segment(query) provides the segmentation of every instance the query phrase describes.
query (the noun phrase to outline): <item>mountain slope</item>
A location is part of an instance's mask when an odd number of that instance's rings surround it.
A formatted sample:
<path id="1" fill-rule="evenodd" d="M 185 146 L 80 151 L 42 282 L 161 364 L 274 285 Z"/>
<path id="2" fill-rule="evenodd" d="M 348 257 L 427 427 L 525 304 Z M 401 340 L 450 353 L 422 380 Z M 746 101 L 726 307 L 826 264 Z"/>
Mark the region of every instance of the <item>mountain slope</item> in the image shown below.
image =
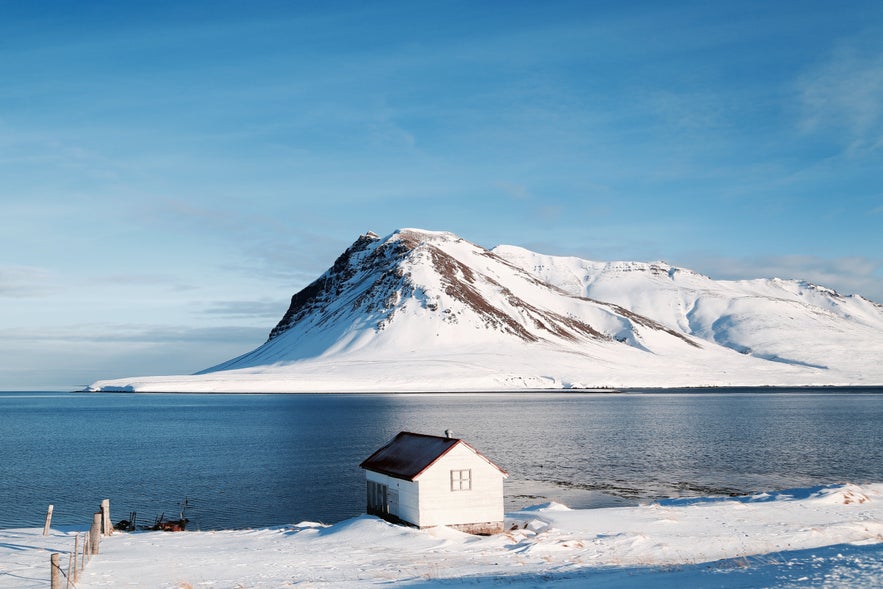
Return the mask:
<path id="1" fill-rule="evenodd" d="M 371 232 L 359 237 L 322 276 L 292 297 L 290 307 L 262 347 L 192 376 L 151 377 L 94 383 L 94 390 L 263 391 L 337 391 L 500 390 L 516 388 L 552 388 L 792 384 L 856 384 L 881 382 L 881 308 L 863 299 L 847 299 L 820 288 L 773 281 L 717 282 L 689 271 L 660 264 L 619 263 L 601 264 L 584 260 L 546 256 L 505 245 L 490 251 L 449 233 L 404 228 L 382 239 Z M 869 356 L 854 353 L 824 354 L 824 344 L 811 354 L 804 350 L 820 340 L 830 346 L 843 346 L 850 340 L 861 340 Z"/>
<path id="2" fill-rule="evenodd" d="M 734 281 L 717 281 L 687 269 L 674 267 L 662 262 L 652 263 L 624 262 L 599 263 L 575 258 L 546 256 L 511 246 L 498 246 L 493 252 L 572 295 L 590 297 L 612 302 L 649 317 L 684 334 L 732 349 L 741 353 L 775 362 L 835 369 L 848 367 L 857 372 L 883 359 L 883 307 L 858 295 L 844 296 L 830 289 L 797 280 L 765 279 Z"/>

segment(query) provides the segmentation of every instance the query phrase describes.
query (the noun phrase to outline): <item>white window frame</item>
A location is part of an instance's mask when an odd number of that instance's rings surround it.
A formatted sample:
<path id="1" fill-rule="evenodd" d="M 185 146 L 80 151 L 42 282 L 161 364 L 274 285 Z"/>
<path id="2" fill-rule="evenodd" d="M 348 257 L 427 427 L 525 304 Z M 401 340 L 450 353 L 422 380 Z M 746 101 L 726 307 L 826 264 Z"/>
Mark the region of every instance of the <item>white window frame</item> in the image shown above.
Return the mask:
<path id="1" fill-rule="evenodd" d="M 450 472 L 451 492 L 472 491 L 472 484 L 471 469 L 452 469 Z"/>

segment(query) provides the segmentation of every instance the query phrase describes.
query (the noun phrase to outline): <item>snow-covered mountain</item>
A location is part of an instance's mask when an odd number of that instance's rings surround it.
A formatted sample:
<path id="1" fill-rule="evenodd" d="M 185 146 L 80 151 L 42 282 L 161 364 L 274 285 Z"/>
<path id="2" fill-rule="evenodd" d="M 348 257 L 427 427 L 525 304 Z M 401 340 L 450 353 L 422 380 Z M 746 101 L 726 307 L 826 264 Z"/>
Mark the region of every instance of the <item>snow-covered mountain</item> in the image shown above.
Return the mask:
<path id="1" fill-rule="evenodd" d="M 573 258 L 546 256 L 508 245 L 488 250 L 449 233 L 404 228 L 384 238 L 369 232 L 354 242 L 321 277 L 293 296 L 290 307 L 262 347 L 191 376 L 150 377 L 96 382 L 91 390 L 196 391 L 416 391 L 653 386 L 883 384 L 883 307 L 858 296 L 844 297 L 830 290 L 801 282 L 776 280 L 720 281 L 662 263 L 594 262 Z"/>
<path id="2" fill-rule="evenodd" d="M 828 288 L 797 280 L 765 279 L 730 281 L 718 281 L 690 270 L 661 263 L 620 262 L 600 263 L 570 257 L 546 256 L 513 246 L 498 246 L 494 253 L 570 294 L 611 302 L 653 319 L 682 333 L 756 357 L 771 361 L 836 370 L 851 366 L 858 371 L 883 360 L 883 306 L 857 295 L 844 296 Z"/>

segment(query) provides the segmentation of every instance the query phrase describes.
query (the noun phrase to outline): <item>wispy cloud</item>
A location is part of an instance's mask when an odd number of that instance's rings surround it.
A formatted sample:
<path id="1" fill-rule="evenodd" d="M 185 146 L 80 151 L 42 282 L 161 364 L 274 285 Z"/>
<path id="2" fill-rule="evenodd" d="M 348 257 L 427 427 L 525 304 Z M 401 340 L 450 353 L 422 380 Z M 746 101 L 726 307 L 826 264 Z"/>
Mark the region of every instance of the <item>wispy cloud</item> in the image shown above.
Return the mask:
<path id="1" fill-rule="evenodd" d="M 28 298 L 49 296 L 53 291 L 52 279 L 49 271 L 43 268 L 27 266 L 0 266 L 0 297 L 21 298 Z"/>
<path id="2" fill-rule="evenodd" d="M 206 328 L 191 328 L 174 325 L 120 324 L 74 324 L 24 330 L 5 328 L 0 330 L 0 355 L 7 360 L 0 368 L 0 381 L 7 387 L 59 389 L 78 388 L 99 379 L 152 374 L 188 374 L 208 367 L 248 351 L 266 340 L 270 329 L 233 326 L 222 326 Z"/>
<path id="3" fill-rule="evenodd" d="M 534 196 L 526 185 L 505 181 L 499 181 L 494 185 L 506 195 L 515 200 L 523 201 L 533 199 Z"/>
<path id="4" fill-rule="evenodd" d="M 236 301 L 217 301 L 208 306 L 203 312 L 207 314 L 226 317 L 249 317 L 258 318 L 281 319 L 288 305 L 288 300 L 280 300 L 262 299 L 247 301 L 242 300 Z"/>
<path id="5" fill-rule="evenodd" d="M 158 288 L 175 292 L 191 292 L 199 289 L 198 285 L 181 280 L 179 276 L 172 274 L 150 273 L 119 273 L 115 274 L 92 275 L 89 280 L 94 284 L 100 285 L 104 288 L 121 287 L 145 287 Z"/>
<path id="6" fill-rule="evenodd" d="M 311 211 L 303 210 L 297 218 L 274 216 L 268 212 L 258 213 L 235 208 L 235 203 L 225 206 L 180 200 L 164 199 L 144 209 L 145 222 L 162 229 L 189 234 L 218 245 L 218 251 L 234 252 L 236 256 L 226 258 L 222 264 L 223 269 L 237 272 L 247 276 L 266 278 L 295 285 L 305 285 L 323 272 L 350 243 L 309 227 L 325 225 L 325 220 L 315 218 Z"/>
<path id="7" fill-rule="evenodd" d="M 0 330 L 0 336 L 6 343 L 14 341 L 20 344 L 40 344 L 51 343 L 61 345 L 76 343 L 81 344 L 87 343 L 104 345 L 109 343 L 152 344 L 220 343 L 225 344 L 245 341 L 261 343 L 269 331 L 262 327 L 222 326 L 196 328 L 172 325 L 130 324 L 71 324 L 57 327 L 36 328 L 28 330 L 10 329 Z"/>
<path id="8" fill-rule="evenodd" d="M 648 111 L 654 115 L 660 127 L 672 136 L 683 135 L 703 134 L 710 131 L 718 130 L 725 124 L 720 111 L 725 107 L 721 103 L 722 99 L 718 96 L 708 92 L 694 91 L 689 92 L 655 88 L 646 92 L 643 98 L 643 102 Z"/>
<path id="9" fill-rule="evenodd" d="M 802 112 L 799 128 L 806 133 L 830 132 L 838 137 L 846 146 L 847 151 L 852 153 L 883 148 L 883 49 L 878 45 L 872 49 L 864 49 L 852 46 L 842 47 L 837 50 L 826 60 L 803 74 L 798 80 L 797 84 Z"/>
<path id="10" fill-rule="evenodd" d="M 858 256 L 832 258 L 804 255 L 782 255 L 739 258 L 725 257 L 697 257 L 690 263 L 693 269 L 717 279 L 735 279 L 776 278 L 804 280 L 836 290 L 843 294 L 859 294 L 878 302 L 883 302 L 883 287 L 879 278 L 883 271 L 883 259 L 874 259 Z"/>

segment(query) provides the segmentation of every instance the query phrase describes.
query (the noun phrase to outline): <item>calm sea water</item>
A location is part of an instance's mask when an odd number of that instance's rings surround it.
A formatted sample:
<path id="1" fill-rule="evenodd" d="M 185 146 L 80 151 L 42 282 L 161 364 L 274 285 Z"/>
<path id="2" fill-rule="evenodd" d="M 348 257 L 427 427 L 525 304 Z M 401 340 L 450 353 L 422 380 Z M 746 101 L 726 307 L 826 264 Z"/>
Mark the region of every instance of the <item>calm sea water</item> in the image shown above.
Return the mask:
<path id="1" fill-rule="evenodd" d="M 114 522 L 137 511 L 139 523 L 151 523 L 160 513 L 176 519 L 184 504 L 193 529 L 247 528 L 311 520 L 333 522 L 364 513 L 364 475 L 357 464 L 401 430 L 439 434 L 450 428 L 510 472 L 506 486 L 507 510 L 555 499 L 574 507 L 607 506 L 673 496 L 742 493 L 842 482 L 883 482 L 883 389 L 773 390 L 720 390 L 710 393 L 668 391 L 613 394 L 361 395 L 163 395 L 39 393 L 0 393 L 0 528 L 41 526 L 48 504 L 55 504 L 53 524 L 87 526 L 101 499 L 110 498 Z"/>

